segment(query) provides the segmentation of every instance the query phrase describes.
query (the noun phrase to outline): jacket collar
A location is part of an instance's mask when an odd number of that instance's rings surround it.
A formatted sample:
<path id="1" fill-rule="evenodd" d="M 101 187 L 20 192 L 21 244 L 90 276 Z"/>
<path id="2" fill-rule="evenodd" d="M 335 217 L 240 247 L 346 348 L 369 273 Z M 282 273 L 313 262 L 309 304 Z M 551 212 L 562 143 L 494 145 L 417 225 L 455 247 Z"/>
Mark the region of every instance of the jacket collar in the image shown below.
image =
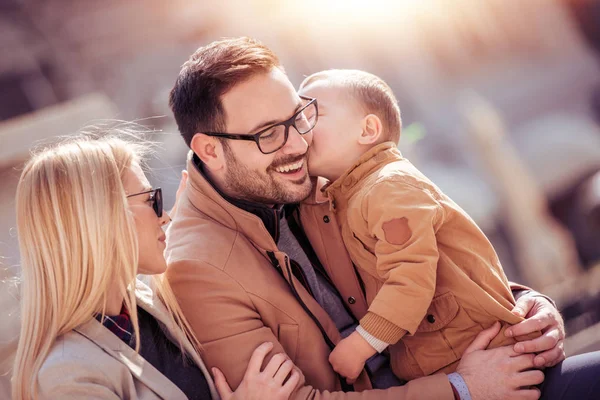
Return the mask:
<path id="1" fill-rule="evenodd" d="M 335 204 L 334 200 L 344 200 L 348 193 L 354 189 L 358 182 L 362 181 L 367 176 L 380 167 L 393 161 L 399 160 L 403 158 L 395 143 L 393 142 L 385 142 L 374 147 L 365 153 L 340 177 L 332 183 L 324 188 L 324 192 L 331 202 L 331 207 L 335 210 Z M 340 195 L 345 193 L 345 197 Z"/>
<path id="2" fill-rule="evenodd" d="M 205 172 L 204 167 L 200 159 L 191 151 L 191 159 L 197 170 L 208 184 L 225 200 L 236 207 L 255 215 L 262 220 L 267 230 L 276 243 L 278 241 L 279 231 L 279 219 L 281 218 L 283 206 L 278 204 L 274 207 L 270 207 L 266 205 L 241 199 L 231 197 L 222 192 L 210 179 Z"/>
<path id="3" fill-rule="evenodd" d="M 163 399 L 187 399 L 186 395 L 172 382 L 130 347 L 94 318 L 92 319 L 76 328 L 74 330 L 103 349 L 109 354 L 129 368 L 129 372 Z M 183 340 L 184 349 L 202 371 L 207 381 L 213 398 L 218 399 L 219 397 L 211 377 L 204 363 L 189 341 L 184 338 L 182 333 L 176 326 L 163 303 L 155 297 L 151 289 L 141 281 L 136 280 L 135 292 L 137 305 L 153 316 L 165 328 L 165 334 L 177 344 L 177 337 Z"/>
<path id="4" fill-rule="evenodd" d="M 279 205 L 272 207 L 262 204 L 234 198 L 226 195 L 211 182 L 204 170 L 203 164 L 191 150 L 188 155 L 187 168 L 191 182 L 190 195 L 199 201 L 201 197 L 206 196 L 208 200 L 219 206 L 220 210 L 215 209 L 214 213 L 228 219 L 225 225 L 233 229 L 237 228 L 253 228 L 252 232 L 256 232 L 256 221 L 250 216 L 255 216 L 260 220 L 275 244 L 278 240 L 280 219 L 284 213 L 284 209 L 296 208 L 298 204 Z M 324 178 L 312 177 L 313 189 L 309 197 L 302 202 L 303 205 L 318 205 L 328 201 L 325 189 L 329 186 L 330 182 Z M 201 207 L 196 203 L 195 208 L 205 211 L 209 207 Z M 234 215 L 245 216 L 239 221 L 235 220 Z M 219 222 L 224 223 L 224 219 L 216 218 Z M 248 236 L 254 241 L 255 234 Z M 247 225 L 250 220 L 254 223 Z M 222 213 L 226 211 L 227 217 Z M 243 231 L 247 235 L 247 229 Z M 267 245 L 264 249 L 270 249 Z"/>
<path id="5" fill-rule="evenodd" d="M 192 206 L 197 210 L 227 228 L 241 233 L 259 248 L 268 251 L 277 251 L 275 239 L 279 233 L 272 235 L 262 218 L 253 212 L 260 208 L 264 218 L 268 218 L 266 213 L 271 213 L 275 224 L 268 223 L 279 229 L 279 210 L 262 205 L 252 208 L 248 202 L 234 204 L 225 197 L 208 179 L 194 160 L 194 154 L 191 150 L 188 154 L 187 168 L 188 172 L 188 184 L 185 190 L 185 194 Z"/>

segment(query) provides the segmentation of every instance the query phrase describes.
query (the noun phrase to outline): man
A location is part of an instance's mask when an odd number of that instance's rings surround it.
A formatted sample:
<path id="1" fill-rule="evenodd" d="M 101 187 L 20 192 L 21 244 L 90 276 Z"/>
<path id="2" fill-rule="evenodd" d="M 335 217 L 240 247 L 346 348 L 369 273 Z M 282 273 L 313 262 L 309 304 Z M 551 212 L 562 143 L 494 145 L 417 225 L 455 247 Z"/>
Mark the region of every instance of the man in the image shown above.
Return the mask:
<path id="1" fill-rule="evenodd" d="M 170 97 L 170 104 L 182 136 L 192 151 L 187 164 L 189 180 L 168 234 L 168 278 L 184 312 L 203 348 L 203 356 L 209 365 L 220 367 L 233 388 L 239 384 L 253 349 L 263 342 L 274 342 L 273 354 L 284 352 L 304 374 L 304 383 L 292 397 L 296 399 L 449 399 L 470 396 L 474 398 L 537 398 L 540 392 L 531 386 L 541 383 L 543 375 L 532 367 L 553 366 L 564 358 L 563 343 L 564 331 L 559 313 L 546 298 L 519 285 L 513 287 L 518 298 L 516 311 L 529 319 L 511 329 L 514 336 L 542 330 L 541 338 L 522 343 L 520 352 L 540 354 L 519 354 L 511 347 L 483 350 L 495 332 L 488 330 L 475 340 L 453 376 L 438 374 L 414 380 L 401 387 L 389 373 L 383 356 L 371 363 L 370 372 L 364 371 L 352 387 L 338 377 L 328 363 L 328 355 L 345 331 L 352 330 L 367 310 L 360 281 L 344 248 L 335 218 L 326 201 L 320 197 L 319 184 L 309 179 L 306 167 L 306 155 L 317 116 L 316 100 L 299 97 L 275 55 L 267 48 L 252 39 L 241 38 L 215 42 L 196 51 L 183 66 Z M 385 390 L 370 390 L 373 386 L 382 388 L 393 386 Z"/>

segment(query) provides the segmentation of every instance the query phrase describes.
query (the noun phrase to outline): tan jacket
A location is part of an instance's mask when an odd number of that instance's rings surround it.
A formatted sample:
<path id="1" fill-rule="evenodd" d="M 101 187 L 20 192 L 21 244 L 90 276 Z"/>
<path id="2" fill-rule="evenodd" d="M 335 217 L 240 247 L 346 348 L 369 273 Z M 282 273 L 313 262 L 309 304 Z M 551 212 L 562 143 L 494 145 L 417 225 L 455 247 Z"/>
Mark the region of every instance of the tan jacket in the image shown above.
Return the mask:
<path id="1" fill-rule="evenodd" d="M 493 342 L 492 347 L 513 343 L 513 339 L 506 338 L 503 333 L 505 327 L 523 320 L 510 312 L 515 303 L 510 286 L 491 243 L 468 215 L 408 161 L 401 156 L 394 143 L 388 142 L 375 147 L 363 155 L 353 167 L 326 189 L 341 228 L 342 236 L 350 255 L 364 282 L 369 311 L 361 321 L 361 325 L 365 330 L 386 343 L 391 343 L 392 367 L 396 375 L 404 379 L 412 379 L 442 370 L 446 372 L 452 371 L 463 352 L 478 333 L 498 320 L 505 322 L 504 328 Z"/>
<path id="2" fill-rule="evenodd" d="M 188 398 L 180 389 L 125 343 L 94 318 L 74 330 L 58 338 L 41 368 L 38 375 L 40 399 L 56 400 L 79 399 L 116 400 L 120 399 L 167 400 L 183 400 Z M 174 323 L 164 305 L 154 297 L 150 288 L 138 281 L 136 287 L 137 304 L 153 316 L 166 327 L 166 334 L 174 339 L 178 337 L 183 338 L 185 349 L 202 371 L 208 383 L 213 399 L 219 398 L 211 377 L 202 360 Z"/>
<path id="3" fill-rule="evenodd" d="M 338 343 L 340 336 L 333 321 L 290 272 L 287 255 L 279 251 L 272 237 L 258 217 L 227 202 L 202 175 L 194 163 L 188 160 L 189 179 L 168 232 L 167 260 L 169 265 L 167 275 L 181 306 L 197 337 L 203 345 L 202 357 L 209 367 L 216 366 L 223 371 L 232 387 L 236 388 L 242 379 L 253 350 L 263 342 L 273 342 L 275 347 L 272 353 L 285 352 L 303 373 L 302 383 L 293 395 L 294 399 L 419 399 L 452 400 L 453 394 L 446 375 L 440 374 L 413 381 L 402 387 L 396 387 L 386 391 L 367 391 L 360 393 L 340 393 L 340 380 L 327 361 L 331 350 L 327 342 Z M 367 306 L 355 271 L 344 247 L 334 215 L 330 213 L 327 201 L 323 198 L 319 202 L 309 201 L 300 208 L 301 222 L 316 253 L 356 318 L 360 318 L 367 312 Z M 355 385 L 355 390 L 360 391 L 372 388 L 364 372 Z"/>

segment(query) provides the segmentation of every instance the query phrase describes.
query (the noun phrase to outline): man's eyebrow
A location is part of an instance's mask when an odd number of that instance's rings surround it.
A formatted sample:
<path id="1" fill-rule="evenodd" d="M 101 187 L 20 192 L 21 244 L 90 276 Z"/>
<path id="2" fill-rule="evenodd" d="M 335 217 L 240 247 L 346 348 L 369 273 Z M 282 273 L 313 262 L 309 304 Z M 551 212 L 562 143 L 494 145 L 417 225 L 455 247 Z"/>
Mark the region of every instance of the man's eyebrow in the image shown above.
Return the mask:
<path id="1" fill-rule="evenodd" d="M 275 120 L 271 120 L 264 122 L 260 123 L 248 132 L 254 133 L 261 130 L 262 129 L 275 124 L 282 122 L 282 120 L 277 119 Z M 297 112 L 303 105 L 303 103 L 299 102 L 295 109 L 293 114 Z"/>

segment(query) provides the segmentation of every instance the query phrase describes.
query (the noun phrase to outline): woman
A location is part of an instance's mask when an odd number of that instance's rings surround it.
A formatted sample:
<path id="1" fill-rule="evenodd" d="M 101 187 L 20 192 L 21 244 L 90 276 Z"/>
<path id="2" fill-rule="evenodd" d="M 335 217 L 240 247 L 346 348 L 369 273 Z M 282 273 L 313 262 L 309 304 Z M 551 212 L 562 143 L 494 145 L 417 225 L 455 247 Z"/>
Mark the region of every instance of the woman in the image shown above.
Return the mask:
<path id="1" fill-rule="evenodd" d="M 18 235 L 22 262 L 22 323 L 13 376 L 13 399 L 120 399 L 216 399 L 219 395 L 224 399 L 287 399 L 301 379 L 301 373 L 285 357 L 273 357 L 261 373 L 260 367 L 273 345 L 263 344 L 254 352 L 244 380 L 233 394 L 221 373 L 213 369 L 216 378 L 214 384 L 200 356 L 202 351 L 182 313 L 167 282 L 161 274 L 167 269 L 164 257 L 165 235 L 162 228 L 171 218 L 162 210 L 162 190 L 151 188 L 141 168 L 142 158 L 148 148 L 121 139 L 113 135 L 100 138 L 87 136 L 48 148 L 35 155 L 26 165 L 19 181 L 16 198 Z M 135 278 L 137 274 L 153 275 L 153 290 Z"/>

